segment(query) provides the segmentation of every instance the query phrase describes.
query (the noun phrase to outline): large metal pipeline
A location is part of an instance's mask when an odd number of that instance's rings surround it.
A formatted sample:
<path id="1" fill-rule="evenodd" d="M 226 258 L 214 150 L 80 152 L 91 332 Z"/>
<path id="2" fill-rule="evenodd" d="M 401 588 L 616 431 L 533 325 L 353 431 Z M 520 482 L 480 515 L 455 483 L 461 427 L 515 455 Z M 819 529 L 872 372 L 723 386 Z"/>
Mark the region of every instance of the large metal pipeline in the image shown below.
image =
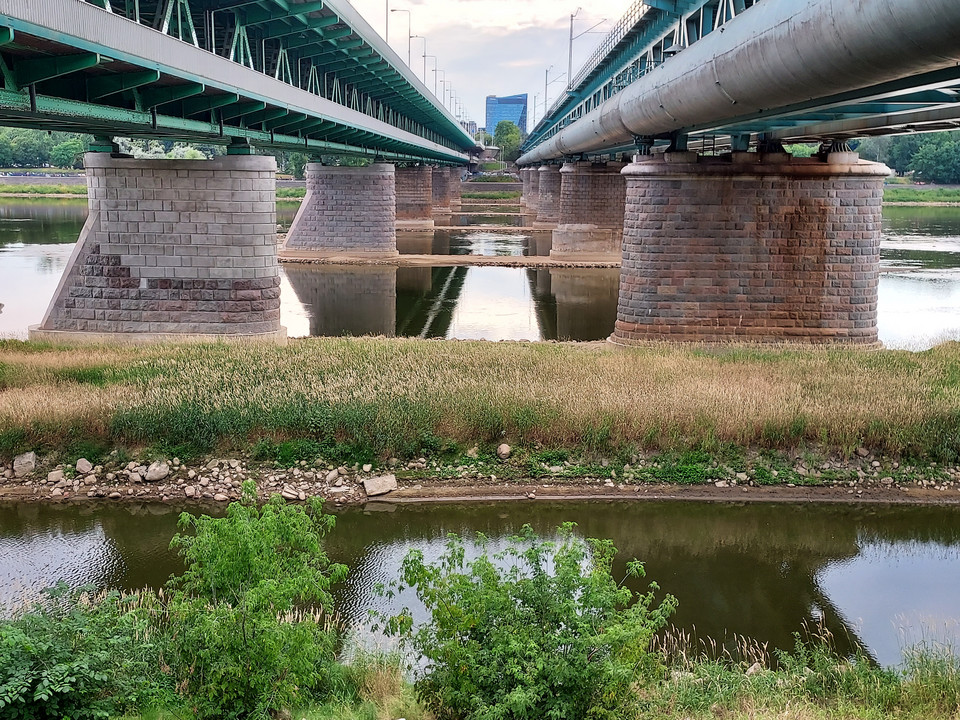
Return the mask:
<path id="1" fill-rule="evenodd" d="M 631 144 L 635 136 L 657 135 L 746 116 L 762 117 L 765 110 L 773 116 L 776 109 L 960 64 L 960 0 L 764 0 L 696 42 L 548 140 L 518 158 L 519 166 Z"/>

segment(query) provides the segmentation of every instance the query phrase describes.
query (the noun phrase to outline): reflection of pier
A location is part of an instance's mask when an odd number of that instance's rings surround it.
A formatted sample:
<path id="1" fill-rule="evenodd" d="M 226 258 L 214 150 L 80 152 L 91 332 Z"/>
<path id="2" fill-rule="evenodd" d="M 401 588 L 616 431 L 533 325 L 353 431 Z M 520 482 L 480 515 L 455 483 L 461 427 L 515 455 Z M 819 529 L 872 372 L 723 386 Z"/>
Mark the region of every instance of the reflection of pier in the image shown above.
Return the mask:
<path id="1" fill-rule="evenodd" d="M 394 336 L 396 328 L 397 267 L 373 265 L 357 266 L 303 266 L 288 264 L 284 269 L 289 281 L 301 303 L 310 310 L 310 332 L 311 336 L 370 335 Z"/>
<path id="2" fill-rule="evenodd" d="M 532 294 L 536 301 L 536 314 L 542 337 L 548 339 L 583 341 L 604 339 L 613 332 L 616 315 L 619 283 L 619 270 L 615 268 L 554 268 L 538 269 L 528 268 L 526 271 Z"/>

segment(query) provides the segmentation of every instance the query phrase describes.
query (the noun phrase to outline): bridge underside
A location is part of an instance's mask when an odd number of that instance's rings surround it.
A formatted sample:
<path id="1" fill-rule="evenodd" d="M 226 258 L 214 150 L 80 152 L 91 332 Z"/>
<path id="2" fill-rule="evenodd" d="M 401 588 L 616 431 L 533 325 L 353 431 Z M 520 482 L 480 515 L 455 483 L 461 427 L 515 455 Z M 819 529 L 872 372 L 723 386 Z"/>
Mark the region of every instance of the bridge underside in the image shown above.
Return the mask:
<path id="1" fill-rule="evenodd" d="M 99 136 L 126 136 L 221 144 L 250 143 L 263 148 L 300 151 L 313 155 L 360 155 L 394 160 L 465 164 L 475 142 L 346 3 L 281 1 L 149 0 L 124 3 L 137 17 L 127 17 L 119 10 L 108 11 L 109 1 L 64 3 L 53 0 L 11 0 L 0 16 L 0 125 L 83 132 Z"/>

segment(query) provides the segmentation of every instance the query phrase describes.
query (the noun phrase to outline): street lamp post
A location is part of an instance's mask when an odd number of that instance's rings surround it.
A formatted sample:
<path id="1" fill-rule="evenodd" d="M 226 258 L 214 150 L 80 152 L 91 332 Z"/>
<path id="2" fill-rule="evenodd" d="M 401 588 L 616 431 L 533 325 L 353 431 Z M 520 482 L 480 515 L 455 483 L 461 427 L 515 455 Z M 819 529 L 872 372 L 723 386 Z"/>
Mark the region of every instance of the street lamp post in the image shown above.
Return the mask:
<path id="1" fill-rule="evenodd" d="M 417 35 L 413 35 L 412 38 L 421 39 L 423 42 L 423 50 L 424 56 L 426 53 L 426 38 L 423 36 Z M 424 71 L 424 83 L 425 81 L 425 69 Z M 425 67 L 425 60 L 424 62 L 424 69 Z"/>
<path id="2" fill-rule="evenodd" d="M 423 81 L 425 86 L 427 82 L 427 74 L 426 76 L 427 68 L 427 59 L 430 58 L 434 59 L 436 68 L 437 57 L 433 55 L 427 55 L 426 52 L 423 56 Z M 425 47 L 425 41 L 424 44 Z"/>
<path id="3" fill-rule="evenodd" d="M 406 13 L 408 17 L 408 31 L 407 35 L 408 39 L 407 47 L 408 51 L 408 68 L 411 64 L 411 44 L 412 16 L 411 11 L 407 9 L 393 9 L 389 12 L 399 12 Z"/>
<path id="4" fill-rule="evenodd" d="M 607 21 L 605 18 L 587 30 L 580 33 L 574 36 L 574 21 L 576 17 L 583 8 L 578 7 L 576 11 L 570 15 L 570 29 L 568 53 L 567 91 L 571 91 L 573 79 L 572 72 L 572 49 L 574 40 L 582 36 L 591 32 L 600 25 Z"/>
<path id="5" fill-rule="evenodd" d="M 544 117 L 547 111 L 548 95 L 548 86 L 559 81 L 565 76 L 562 74 L 552 80 L 549 80 L 549 72 L 554 68 L 552 64 L 545 72 L 545 76 L 544 109 Z"/>

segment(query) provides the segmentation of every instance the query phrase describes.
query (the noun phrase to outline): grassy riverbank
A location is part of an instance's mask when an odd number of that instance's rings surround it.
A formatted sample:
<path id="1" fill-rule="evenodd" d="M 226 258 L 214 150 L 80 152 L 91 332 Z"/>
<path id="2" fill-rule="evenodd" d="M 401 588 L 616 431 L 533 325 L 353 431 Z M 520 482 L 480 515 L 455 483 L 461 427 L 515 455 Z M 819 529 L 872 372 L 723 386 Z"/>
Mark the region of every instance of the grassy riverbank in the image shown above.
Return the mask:
<path id="1" fill-rule="evenodd" d="M 806 448 L 849 456 L 860 447 L 877 454 L 955 464 L 960 458 L 960 345 L 950 342 L 924 352 L 731 347 L 716 349 L 663 346 L 627 349 L 603 345 L 456 342 L 365 338 L 292 340 L 288 346 L 232 345 L 61 348 L 14 341 L 0 341 L 0 461 L 27 450 L 42 452 L 89 448 L 145 447 L 186 458 L 229 449 L 248 450 L 260 443 L 306 442 L 308 450 L 338 463 L 461 453 L 476 445 L 485 453 L 503 441 L 542 455 L 554 452 L 628 460 L 636 452 L 658 452 L 687 457 L 691 452 L 742 457 L 744 448 L 791 452 Z"/>

